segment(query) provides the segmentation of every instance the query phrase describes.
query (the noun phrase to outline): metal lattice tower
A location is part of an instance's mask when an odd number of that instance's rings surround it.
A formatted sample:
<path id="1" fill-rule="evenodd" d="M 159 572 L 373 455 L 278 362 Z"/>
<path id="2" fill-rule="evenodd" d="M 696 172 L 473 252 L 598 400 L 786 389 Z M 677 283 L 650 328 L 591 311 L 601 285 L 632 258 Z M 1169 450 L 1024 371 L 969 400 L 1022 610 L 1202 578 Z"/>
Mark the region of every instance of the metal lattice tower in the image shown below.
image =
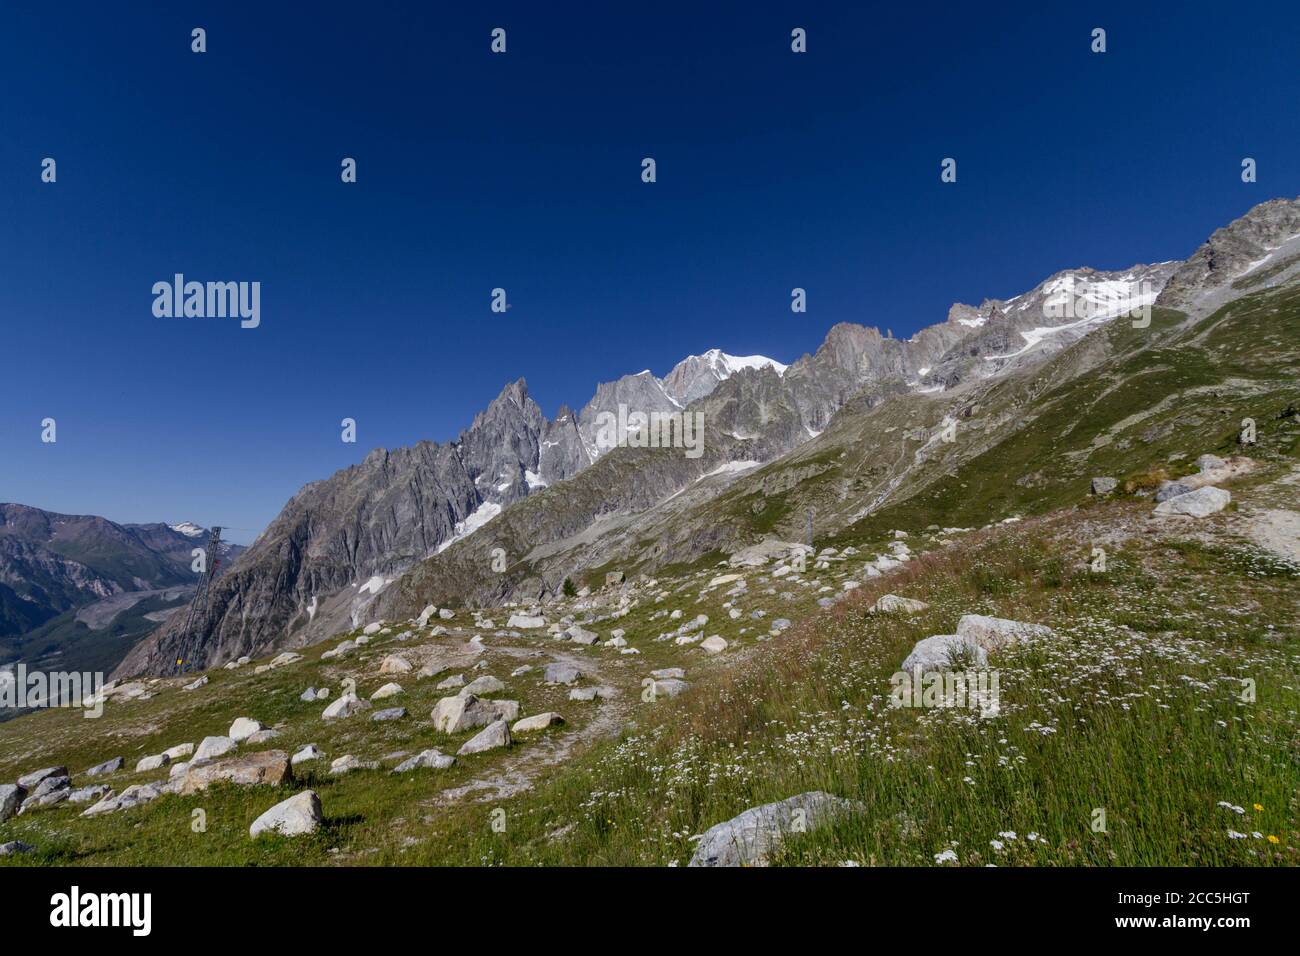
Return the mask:
<path id="1" fill-rule="evenodd" d="M 222 528 L 215 525 L 210 531 L 206 548 L 204 570 L 199 580 L 195 595 L 190 604 L 184 627 L 178 643 L 176 665 L 177 673 L 183 673 L 194 665 L 190 656 L 197 648 L 198 641 L 193 629 L 196 620 L 202 620 L 206 614 L 209 604 L 209 586 L 216 573 L 219 562 L 220 537 Z"/>

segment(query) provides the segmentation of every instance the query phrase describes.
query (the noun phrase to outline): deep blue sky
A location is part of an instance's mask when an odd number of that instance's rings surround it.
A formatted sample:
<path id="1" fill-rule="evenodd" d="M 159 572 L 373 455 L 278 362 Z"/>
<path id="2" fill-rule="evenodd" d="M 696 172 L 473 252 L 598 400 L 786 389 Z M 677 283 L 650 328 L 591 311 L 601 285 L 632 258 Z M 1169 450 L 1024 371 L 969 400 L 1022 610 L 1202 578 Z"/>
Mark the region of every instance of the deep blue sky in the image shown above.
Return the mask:
<path id="1" fill-rule="evenodd" d="M 1113 268 L 1186 256 L 1212 231 L 1264 199 L 1300 194 L 1299 4 L 1163 4 L 851 4 L 669 4 L 430 4 L 72 3 L 0 11 L 0 499 L 117 520 L 222 523 L 247 542 L 301 485 L 361 459 L 371 448 L 453 438 L 507 381 L 523 375 L 546 414 L 587 401 L 596 383 L 647 367 L 662 375 L 682 356 L 715 347 L 790 361 L 815 348 L 837 320 L 877 325 L 902 336 L 945 318 L 950 303 L 1013 296 L 1066 266 Z M 261 281 L 262 327 L 243 331 L 234 320 L 153 317 L 151 285 L 179 271 L 194 279 Z M 505 317 L 488 310 L 491 288 L 505 286 L 513 306 Z M 489 55 L 489 31 L 508 29 L 508 54 Z M 789 290 L 808 288 L 808 314 L 789 312 Z M 789 52 L 791 27 L 808 29 L 809 53 Z M 341 157 L 358 159 L 359 183 L 340 183 Z M 339 442 L 340 419 L 358 419 L 358 444 Z M 1240 182 L 1241 157 L 1258 159 L 1259 183 Z M 1089 53 L 1092 27 L 1108 29 L 1108 53 Z M 191 27 L 208 29 L 208 53 L 190 53 Z M 958 183 L 939 183 L 939 162 L 958 158 Z M 658 183 L 640 183 L 641 157 L 657 158 Z M 58 444 L 39 442 L 43 417 L 58 419 Z M 39 182 L 43 157 L 58 160 L 58 184 Z"/>

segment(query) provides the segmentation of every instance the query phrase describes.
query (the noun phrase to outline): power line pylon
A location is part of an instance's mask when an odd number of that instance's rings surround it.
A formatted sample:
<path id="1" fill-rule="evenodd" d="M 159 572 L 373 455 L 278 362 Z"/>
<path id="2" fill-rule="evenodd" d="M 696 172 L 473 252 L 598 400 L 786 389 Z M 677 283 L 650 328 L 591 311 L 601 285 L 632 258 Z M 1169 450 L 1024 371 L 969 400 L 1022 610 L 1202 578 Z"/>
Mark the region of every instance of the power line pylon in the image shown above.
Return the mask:
<path id="1" fill-rule="evenodd" d="M 195 595 L 190 604 L 184 627 L 178 644 L 176 666 L 178 674 L 183 673 L 193 667 L 192 654 L 197 651 L 198 640 L 193 630 L 196 619 L 201 620 L 206 614 L 209 604 L 209 586 L 216 573 L 220 561 L 219 557 L 221 526 L 214 526 L 209 533 L 206 549 L 204 568 L 199 580 Z"/>

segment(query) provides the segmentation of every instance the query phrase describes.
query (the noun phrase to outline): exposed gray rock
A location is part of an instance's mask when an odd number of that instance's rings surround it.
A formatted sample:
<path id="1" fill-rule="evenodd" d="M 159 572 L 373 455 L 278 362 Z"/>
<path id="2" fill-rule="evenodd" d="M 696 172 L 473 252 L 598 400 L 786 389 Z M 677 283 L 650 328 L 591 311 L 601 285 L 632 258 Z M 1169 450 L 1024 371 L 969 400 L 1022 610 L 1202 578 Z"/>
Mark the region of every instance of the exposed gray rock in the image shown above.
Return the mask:
<path id="1" fill-rule="evenodd" d="M 113 773 L 121 769 L 124 764 L 124 758 L 119 756 L 90 768 L 84 772 L 84 776 L 94 777 Z"/>
<path id="2" fill-rule="evenodd" d="M 0 824 L 16 814 L 26 793 L 24 788 L 11 784 L 0 784 Z"/>
<path id="3" fill-rule="evenodd" d="M 0 845 L 0 857 L 30 853 L 35 851 L 35 847 L 21 841 L 10 841 Z"/>
<path id="4" fill-rule="evenodd" d="M 1158 502 L 1163 502 L 1190 492 L 1195 490 L 1195 486 L 1191 483 L 1180 481 L 1163 481 L 1155 494 L 1155 500 Z"/>
<path id="5" fill-rule="evenodd" d="M 292 765 L 319 759 L 323 754 L 315 744 L 309 744 L 302 748 L 292 756 L 291 761 Z"/>
<path id="6" fill-rule="evenodd" d="M 957 635 L 977 642 L 985 651 L 994 652 L 1005 646 L 1025 639 L 1036 640 L 1056 638 L 1055 632 L 1048 626 L 982 615 L 967 614 L 960 618 L 957 627 Z"/>
<path id="7" fill-rule="evenodd" d="M 397 707 L 378 710 L 372 716 L 372 720 L 378 722 L 392 721 L 402 719 L 407 716 L 407 710 L 403 707 Z"/>
<path id="8" fill-rule="evenodd" d="M 562 662 L 547 664 L 544 673 L 544 681 L 549 684 L 572 684 L 578 680 L 580 676 L 579 669 L 570 664 Z"/>
<path id="9" fill-rule="evenodd" d="M 208 736 L 201 741 L 190 762 L 195 765 L 221 757 L 237 749 L 238 744 L 228 736 Z"/>
<path id="10" fill-rule="evenodd" d="M 1211 486 L 1205 486 L 1158 504 L 1153 513 L 1160 515 L 1178 515 L 1196 518 L 1202 518 L 1222 510 L 1231 502 L 1231 495 L 1228 491 Z"/>
<path id="11" fill-rule="evenodd" d="M 1094 477 L 1091 482 L 1091 494 L 1098 496 L 1105 496 L 1110 494 L 1115 490 L 1118 485 L 1118 480 L 1112 477 Z"/>
<path id="12" fill-rule="evenodd" d="M 694 867 L 764 866 L 786 836 L 791 833 L 806 832 L 842 816 L 852 813 L 856 808 L 853 803 L 820 791 L 812 791 L 782 800 L 752 808 L 727 821 L 713 826 L 703 834 L 688 865 Z"/>
<path id="13" fill-rule="evenodd" d="M 987 666 L 987 652 L 974 638 L 955 635 L 935 635 L 919 641 L 900 667 L 904 671 L 911 672 L 919 668 L 922 673 L 954 669 L 961 670 L 971 667 L 982 668 Z"/>
<path id="14" fill-rule="evenodd" d="M 158 754 L 145 757 L 136 763 L 135 773 L 140 773 L 158 769 L 170 763 L 170 758 L 165 754 Z"/>
<path id="15" fill-rule="evenodd" d="M 445 769 L 455 764 L 455 758 L 436 749 L 427 749 L 401 763 L 394 769 L 393 773 L 403 773 L 422 768 L 433 769 Z"/>
<path id="16" fill-rule="evenodd" d="M 906 613 L 910 614 L 917 613 L 928 609 L 929 605 L 922 601 L 903 597 L 893 594 L 887 594 L 880 597 L 871 607 L 872 612 L 889 613 Z"/>
<path id="17" fill-rule="evenodd" d="M 518 717 L 519 705 L 517 701 L 490 700 L 469 695 L 458 696 L 440 698 L 431 714 L 436 729 L 444 733 L 452 734 L 483 726 L 498 720 L 514 720 Z"/>
<path id="18" fill-rule="evenodd" d="M 501 692 L 506 689 L 504 683 L 498 679 L 489 675 L 482 675 L 469 683 L 459 692 L 463 694 L 473 694 L 477 696 Z"/>
<path id="19" fill-rule="evenodd" d="M 107 796 L 82 812 L 81 816 L 88 817 L 131 808 L 157 799 L 163 793 L 157 785 L 151 784 L 129 786 L 119 794 Z"/>
<path id="20" fill-rule="evenodd" d="M 458 756 L 465 756 L 511 745 L 511 735 L 509 727 L 505 720 L 497 720 L 490 724 L 463 745 L 458 751 Z"/>
<path id="21" fill-rule="evenodd" d="M 65 766 L 44 768 L 27 774 L 18 778 L 17 785 L 27 791 L 32 791 L 43 781 L 48 778 L 69 776 Z"/>
<path id="22" fill-rule="evenodd" d="M 306 790 L 275 805 L 259 816 L 250 827 L 250 836 L 254 838 L 263 833 L 271 832 L 286 836 L 304 835 L 316 832 L 319 828 L 322 821 L 322 807 L 318 796 L 313 790 Z"/>
<path id="23" fill-rule="evenodd" d="M 380 700 L 399 695 L 403 692 L 402 686 L 394 682 L 390 682 L 382 686 L 371 695 L 371 701 Z"/>
<path id="24" fill-rule="evenodd" d="M 370 703 L 357 697 L 353 694 L 349 693 L 341 696 L 330 704 L 322 713 L 322 720 L 344 719 L 365 710 L 372 709 Z"/>
<path id="25" fill-rule="evenodd" d="M 254 734 L 266 728 L 261 722 L 247 717 L 239 717 L 232 724 L 226 735 L 237 743 L 246 740 Z"/>
<path id="26" fill-rule="evenodd" d="M 545 712 L 518 720 L 511 728 L 512 735 L 539 731 L 555 725 L 564 724 L 563 716 L 555 712 Z"/>

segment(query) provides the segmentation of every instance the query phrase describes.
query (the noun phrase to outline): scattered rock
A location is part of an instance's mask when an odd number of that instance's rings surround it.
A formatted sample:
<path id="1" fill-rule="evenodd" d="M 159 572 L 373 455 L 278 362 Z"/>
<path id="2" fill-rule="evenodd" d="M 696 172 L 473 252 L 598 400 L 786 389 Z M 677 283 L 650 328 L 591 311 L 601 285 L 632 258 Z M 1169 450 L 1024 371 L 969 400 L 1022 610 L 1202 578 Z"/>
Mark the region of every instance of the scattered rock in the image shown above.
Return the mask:
<path id="1" fill-rule="evenodd" d="M 542 730 L 554 725 L 563 724 L 564 720 L 561 715 L 555 712 L 545 712 L 524 718 L 514 723 L 511 729 L 511 734 L 522 734 Z"/>
<path id="2" fill-rule="evenodd" d="M 237 749 L 237 743 L 228 736 L 210 736 L 203 739 L 194 753 L 191 763 L 196 764 L 221 757 Z"/>
<path id="3" fill-rule="evenodd" d="M 294 836 L 314 833 L 320 826 L 322 819 L 321 803 L 317 794 L 311 790 L 306 790 L 275 805 L 259 816 L 250 827 L 250 836 L 254 838 L 265 832 L 272 832 L 287 836 Z"/>
<path id="4" fill-rule="evenodd" d="M 902 664 L 901 669 L 910 672 L 918 668 L 924 673 L 954 669 L 964 669 L 972 666 L 981 668 L 987 666 L 987 653 L 974 638 L 955 635 L 935 635 L 919 641 Z"/>
<path id="5" fill-rule="evenodd" d="M 531 629 L 546 627 L 546 623 L 544 618 L 540 616 L 534 616 L 522 614 L 512 614 L 507 622 L 507 628 Z"/>
<path id="6" fill-rule="evenodd" d="M 315 702 L 317 690 L 313 687 L 309 687 L 300 695 L 299 700 L 305 702 Z"/>
<path id="7" fill-rule="evenodd" d="M 457 756 L 464 756 L 511 745 L 511 735 L 509 727 L 505 720 L 497 720 L 490 724 L 463 745 L 458 751 Z"/>
<path id="8" fill-rule="evenodd" d="M 685 676 L 685 669 L 678 667 L 671 667 L 651 671 L 651 676 L 657 680 L 672 679 L 683 679 Z"/>
<path id="9" fill-rule="evenodd" d="M 170 758 L 165 754 L 159 754 L 148 756 L 140 760 L 135 767 L 135 773 L 141 773 L 158 769 L 170 763 Z"/>
<path id="10" fill-rule="evenodd" d="M 664 697 L 673 698 L 689 687 L 688 683 L 682 680 L 676 679 L 667 679 L 654 681 L 653 688 L 655 698 Z"/>
<path id="11" fill-rule="evenodd" d="M 10 841 L 0 845 L 0 857 L 29 853 L 34 852 L 35 847 L 29 844 L 19 841 Z"/>
<path id="12" fill-rule="evenodd" d="M 360 699 L 353 694 L 348 693 L 341 696 L 327 707 L 322 714 L 322 719 L 329 720 L 346 718 L 365 710 L 371 709 L 371 704 L 367 701 Z"/>
<path id="13" fill-rule="evenodd" d="M 163 794 L 158 785 L 150 784 L 128 786 L 121 794 L 107 796 L 82 812 L 81 816 L 89 817 L 131 808 L 154 800 Z"/>
<path id="14" fill-rule="evenodd" d="M 245 742 L 249 744 L 258 745 L 268 742 L 280 736 L 280 732 L 273 728 L 266 728 L 253 734 L 247 738 Z"/>
<path id="15" fill-rule="evenodd" d="M 437 689 L 448 689 L 465 686 L 464 674 L 457 674 L 440 681 L 436 686 Z"/>
<path id="16" fill-rule="evenodd" d="M 371 761 L 364 762 L 352 755 L 346 755 L 334 760 L 331 764 L 329 774 L 334 775 L 342 775 L 358 769 L 378 769 L 378 763 Z"/>
<path id="17" fill-rule="evenodd" d="M 455 764 L 455 758 L 445 754 L 436 749 L 428 749 L 402 762 L 394 769 L 393 773 L 403 773 L 422 768 L 433 769 L 446 769 Z"/>
<path id="18" fill-rule="evenodd" d="M 89 803 L 100 800 L 113 793 L 112 789 L 105 785 L 96 785 L 68 791 L 67 802 L 75 804 Z"/>
<path id="19" fill-rule="evenodd" d="M 576 682 L 580 676 L 579 669 L 570 664 L 561 662 L 547 665 L 544 672 L 544 681 L 549 684 L 562 684 L 567 685 Z"/>
<path id="20" fill-rule="evenodd" d="M 1115 490 L 1118 485 L 1118 480 L 1112 477 L 1094 477 L 1091 481 L 1091 494 L 1097 496 L 1105 496 L 1110 494 Z"/>
<path id="21" fill-rule="evenodd" d="M 728 645 L 727 641 L 719 636 L 715 635 L 708 638 L 701 642 L 700 647 L 707 653 L 711 655 L 720 653 L 726 649 Z"/>
<path id="22" fill-rule="evenodd" d="M 180 789 L 181 794 L 190 794 L 206 789 L 214 783 L 224 782 L 247 786 L 260 785 L 280 786 L 293 780 L 289 755 L 283 751 L 271 750 L 252 753 L 211 762 L 196 766 L 192 764 L 187 770 Z"/>
<path id="23" fill-rule="evenodd" d="M 1160 503 L 1154 509 L 1154 514 L 1165 515 L 1181 515 L 1197 518 L 1202 518 L 1222 510 L 1231 502 L 1231 495 L 1228 491 L 1212 486 L 1206 486 Z"/>
<path id="24" fill-rule="evenodd" d="M 310 744 L 305 746 L 293 755 L 291 759 L 291 765 L 316 760 L 324 756 L 321 750 L 314 744 Z"/>
<path id="25" fill-rule="evenodd" d="M 53 777 L 68 777 L 67 767 L 51 767 L 32 772 L 18 778 L 17 785 L 25 791 L 32 791 L 45 779 Z"/>
<path id="26" fill-rule="evenodd" d="M 927 609 L 929 605 L 925 602 L 892 594 L 882 595 L 869 609 L 874 612 L 891 613 L 899 612 L 906 613 L 918 613 Z"/>
<path id="27" fill-rule="evenodd" d="M 113 773 L 121 769 L 124 765 L 124 758 L 119 756 L 90 768 L 84 772 L 84 776 L 94 777 Z"/>
<path id="28" fill-rule="evenodd" d="M 605 699 L 609 699 L 617 695 L 614 688 L 601 686 L 598 687 L 576 688 L 569 691 L 569 699 L 577 701 L 590 701 L 598 698 Z"/>
<path id="29" fill-rule="evenodd" d="M 445 697 L 439 700 L 431 714 L 436 729 L 444 733 L 452 734 L 483 726 L 499 720 L 515 720 L 518 715 L 519 705 L 517 701 L 499 701 L 480 698 L 472 695 Z"/>
<path id="30" fill-rule="evenodd" d="M 584 629 L 578 625 L 574 624 L 567 629 L 564 633 L 568 640 L 575 643 L 587 646 L 595 644 L 599 639 L 596 633 Z"/>
<path id="31" fill-rule="evenodd" d="M 395 696 L 402 693 L 403 689 L 400 684 L 391 682 L 382 686 L 371 695 L 371 701 L 380 700 Z"/>
<path id="32" fill-rule="evenodd" d="M 400 655 L 390 655 L 382 660 L 379 670 L 379 674 L 390 674 L 407 673 L 413 671 L 413 665 L 404 657 Z"/>
<path id="33" fill-rule="evenodd" d="M 459 693 L 481 695 L 500 692 L 506 689 L 504 683 L 498 679 L 489 675 L 482 675 L 465 686 Z"/>
<path id="34" fill-rule="evenodd" d="M 407 716 L 407 710 L 403 707 L 397 707 L 378 710 L 372 716 L 372 721 L 382 722 L 402 719 Z"/>
<path id="35" fill-rule="evenodd" d="M 1009 644 L 1015 643 L 1023 639 L 1049 639 L 1057 637 L 1055 632 L 1047 626 L 981 615 L 967 614 L 960 618 L 957 627 L 957 635 L 974 640 L 986 651 L 993 652 Z"/>
<path id="36" fill-rule="evenodd" d="M 362 633 L 365 636 L 369 636 L 378 633 L 382 626 L 382 624 L 378 622 L 373 622 L 364 626 Z"/>
<path id="37" fill-rule="evenodd" d="M 194 754 L 194 745 L 191 743 L 184 743 L 169 748 L 163 752 L 170 761 L 174 761 L 181 757 L 186 757 Z"/>
<path id="38" fill-rule="evenodd" d="M 228 737 L 238 743 L 246 740 L 254 734 L 265 729 L 264 725 L 259 721 L 245 717 L 240 717 L 234 721 L 228 731 Z"/>
<path id="39" fill-rule="evenodd" d="M 856 809 L 853 803 L 820 791 L 812 791 L 779 801 L 752 808 L 725 822 L 713 826 L 702 836 L 688 865 L 694 867 L 764 866 L 786 834 L 793 830 L 797 821 L 799 832 L 810 830 Z"/>
<path id="40" fill-rule="evenodd" d="M 183 691 L 192 691 L 208 684 L 210 679 L 207 675 L 203 675 L 192 682 L 182 687 Z"/>
<path id="41" fill-rule="evenodd" d="M 26 793 L 25 788 L 11 784 L 0 784 L 0 824 L 16 814 Z"/>

